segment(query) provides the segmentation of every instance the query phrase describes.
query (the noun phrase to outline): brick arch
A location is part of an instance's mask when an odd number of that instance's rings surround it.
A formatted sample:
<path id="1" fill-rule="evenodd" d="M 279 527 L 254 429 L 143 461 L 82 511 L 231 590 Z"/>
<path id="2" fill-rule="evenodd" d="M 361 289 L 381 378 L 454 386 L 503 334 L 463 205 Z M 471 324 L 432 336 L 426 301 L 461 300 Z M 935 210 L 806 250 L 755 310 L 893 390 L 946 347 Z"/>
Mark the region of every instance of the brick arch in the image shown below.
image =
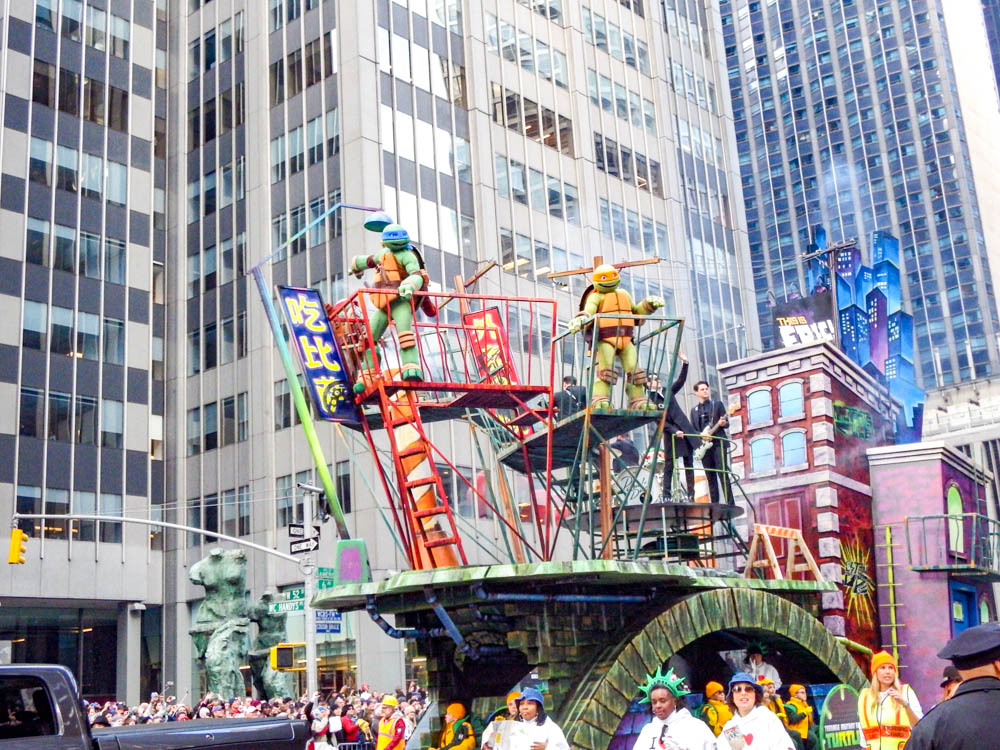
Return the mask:
<path id="1" fill-rule="evenodd" d="M 675 602 L 651 620 L 636 634 L 625 637 L 600 654 L 562 705 L 558 718 L 571 747 L 583 750 L 606 750 L 622 718 L 636 695 L 635 686 L 678 651 L 706 635 L 723 629 L 763 629 L 784 637 L 798 644 L 826 665 L 838 680 L 859 689 L 868 683 L 857 663 L 818 620 L 801 607 L 783 598 L 767 592 L 753 589 L 718 589 L 695 594 Z"/>

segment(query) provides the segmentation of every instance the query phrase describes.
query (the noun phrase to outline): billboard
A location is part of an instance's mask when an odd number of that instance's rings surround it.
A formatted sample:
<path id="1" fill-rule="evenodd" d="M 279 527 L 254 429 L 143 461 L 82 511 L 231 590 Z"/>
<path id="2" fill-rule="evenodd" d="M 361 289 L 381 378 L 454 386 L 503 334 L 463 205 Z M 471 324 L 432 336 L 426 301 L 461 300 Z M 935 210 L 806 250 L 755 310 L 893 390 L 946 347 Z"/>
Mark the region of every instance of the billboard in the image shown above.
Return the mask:
<path id="1" fill-rule="evenodd" d="M 852 243 L 832 248 L 827 253 L 826 232 L 820 225 L 813 228 L 813 240 L 809 248 L 811 259 L 806 266 L 806 278 L 811 295 L 791 298 L 771 308 L 777 348 L 828 341 L 836 343 L 847 356 L 890 390 L 903 406 L 896 436 L 896 443 L 919 442 L 921 434 L 924 393 L 916 385 L 913 341 L 914 331 L 912 315 L 902 310 L 902 299 L 899 240 L 886 232 L 872 232 L 870 239 L 871 266 L 863 264 L 861 249 Z"/>
<path id="2" fill-rule="evenodd" d="M 278 286 L 278 301 L 288 324 L 290 340 L 298 355 L 301 370 L 318 418 L 329 421 L 358 421 L 350 380 L 319 293 L 316 289 Z"/>
<path id="3" fill-rule="evenodd" d="M 788 301 L 772 307 L 772 318 L 774 329 L 780 338 L 782 348 L 805 344 L 812 344 L 824 341 L 835 342 L 836 338 L 833 316 L 833 299 L 830 291 Z"/>

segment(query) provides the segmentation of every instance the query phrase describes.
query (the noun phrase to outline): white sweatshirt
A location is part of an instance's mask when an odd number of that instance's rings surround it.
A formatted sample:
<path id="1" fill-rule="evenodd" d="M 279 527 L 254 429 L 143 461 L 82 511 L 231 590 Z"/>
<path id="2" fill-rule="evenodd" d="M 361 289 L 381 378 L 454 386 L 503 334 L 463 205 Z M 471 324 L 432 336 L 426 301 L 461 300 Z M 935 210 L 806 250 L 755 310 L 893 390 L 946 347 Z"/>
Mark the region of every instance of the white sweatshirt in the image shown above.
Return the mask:
<path id="1" fill-rule="evenodd" d="M 713 733 L 704 722 L 696 718 L 685 708 L 675 709 L 664 721 L 654 716 L 650 722 L 644 726 L 636 740 L 632 750 L 716 750 L 716 739 Z"/>
<path id="2" fill-rule="evenodd" d="M 790 750 L 794 750 L 794 743 L 780 719 L 764 705 L 755 706 L 746 716 L 741 717 L 738 712 L 724 725 L 723 730 L 716 741 L 717 750 Z"/>

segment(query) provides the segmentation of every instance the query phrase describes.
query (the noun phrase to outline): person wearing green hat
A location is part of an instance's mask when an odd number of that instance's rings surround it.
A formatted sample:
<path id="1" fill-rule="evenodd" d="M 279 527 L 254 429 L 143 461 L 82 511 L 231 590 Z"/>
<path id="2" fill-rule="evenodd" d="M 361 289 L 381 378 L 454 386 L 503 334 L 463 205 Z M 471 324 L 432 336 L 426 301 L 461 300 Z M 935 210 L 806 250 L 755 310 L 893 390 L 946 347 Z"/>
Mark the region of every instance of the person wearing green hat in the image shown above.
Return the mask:
<path id="1" fill-rule="evenodd" d="M 633 746 L 633 750 L 716 750 L 716 737 L 705 723 L 694 717 L 687 708 L 684 697 L 690 693 L 681 677 L 675 675 L 671 667 L 664 674 L 659 667 L 655 674 L 650 674 L 637 689 L 646 696 L 639 701 L 650 704 L 653 716 L 651 721 L 643 727 Z"/>

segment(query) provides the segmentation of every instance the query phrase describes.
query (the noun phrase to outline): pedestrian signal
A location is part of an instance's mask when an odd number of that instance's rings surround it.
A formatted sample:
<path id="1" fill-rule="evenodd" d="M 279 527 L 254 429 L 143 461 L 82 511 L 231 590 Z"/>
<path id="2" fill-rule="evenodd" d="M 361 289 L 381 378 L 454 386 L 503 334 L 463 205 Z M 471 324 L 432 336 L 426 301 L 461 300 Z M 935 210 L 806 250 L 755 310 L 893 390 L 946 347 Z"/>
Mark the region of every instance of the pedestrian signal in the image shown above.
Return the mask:
<path id="1" fill-rule="evenodd" d="M 270 648 L 270 666 L 273 670 L 282 672 L 293 671 L 305 671 L 306 667 L 306 661 L 304 657 L 305 643 L 282 643 Z"/>
<path id="2" fill-rule="evenodd" d="M 11 532 L 8 560 L 8 564 L 24 564 L 26 559 L 27 545 L 28 536 L 24 531 L 19 528 L 13 528 Z"/>

